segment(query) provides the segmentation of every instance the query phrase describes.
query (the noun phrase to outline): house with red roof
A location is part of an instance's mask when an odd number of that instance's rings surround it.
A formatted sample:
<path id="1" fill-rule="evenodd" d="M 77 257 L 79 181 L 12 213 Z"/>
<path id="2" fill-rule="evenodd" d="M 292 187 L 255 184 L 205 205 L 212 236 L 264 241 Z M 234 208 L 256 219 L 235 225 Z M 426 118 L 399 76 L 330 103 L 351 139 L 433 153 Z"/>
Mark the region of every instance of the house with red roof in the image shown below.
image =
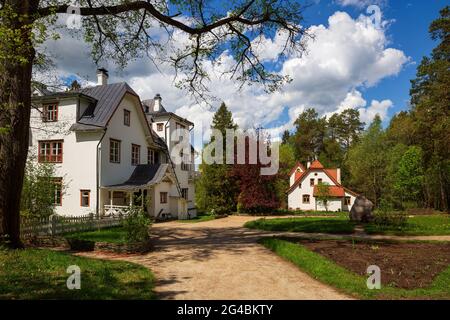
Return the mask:
<path id="1" fill-rule="evenodd" d="M 329 210 L 327 211 L 349 211 L 357 196 L 356 193 L 341 185 L 341 172 L 340 168 L 326 169 L 317 159 L 311 163 L 309 161 L 306 168 L 298 162 L 290 173 L 290 186 L 287 191 L 288 195 L 288 205 L 290 210 L 301 210 L 308 211 L 312 210 L 321 211 Z M 319 193 L 318 185 L 321 183 L 328 185 L 329 199 L 327 202 L 327 209 L 324 204 L 316 200 Z"/>

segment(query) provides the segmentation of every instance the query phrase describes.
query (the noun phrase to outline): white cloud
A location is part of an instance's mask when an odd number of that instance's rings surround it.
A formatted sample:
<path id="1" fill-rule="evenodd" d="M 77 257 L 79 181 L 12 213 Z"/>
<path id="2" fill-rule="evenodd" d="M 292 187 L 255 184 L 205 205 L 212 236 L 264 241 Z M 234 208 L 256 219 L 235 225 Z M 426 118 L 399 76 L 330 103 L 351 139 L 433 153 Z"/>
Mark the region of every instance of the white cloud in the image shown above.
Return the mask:
<path id="1" fill-rule="evenodd" d="M 336 12 L 328 19 L 328 25 L 316 25 L 309 28 L 316 38 L 308 43 L 308 53 L 301 57 L 290 56 L 281 65 L 281 73 L 290 75 L 293 81 L 278 92 L 266 94 L 259 85 L 246 86 L 239 92 L 236 82 L 219 73 L 234 63 L 227 51 L 222 54 L 220 66 L 213 66 L 211 62 L 204 62 L 211 79 L 209 86 L 212 94 L 219 99 L 213 105 L 218 106 L 223 100 L 232 111 L 235 120 L 241 128 L 261 126 L 271 127 L 270 133 L 275 136 L 292 127 L 293 122 L 301 111 L 313 107 L 321 114 L 329 114 L 350 107 L 360 110 L 362 121 L 370 122 L 377 112 L 382 118 L 386 118 L 388 109 L 393 106 L 391 100 L 372 100 L 369 106 L 361 93 L 363 89 L 374 86 L 383 79 L 398 74 L 409 60 L 401 50 L 390 48 L 384 29 L 377 29 L 369 22 L 369 18 L 362 15 L 354 20 L 346 12 Z M 140 59 L 131 62 L 123 75 L 115 75 L 114 70 L 110 70 L 111 82 L 126 81 L 138 92 L 142 99 L 152 98 L 157 92 L 163 96 L 163 105 L 170 111 L 174 111 L 194 122 L 196 126 L 209 127 L 214 110 L 209 109 L 207 105 L 199 105 L 184 92 L 174 86 L 174 71 L 168 65 L 158 65 L 160 73 L 152 63 L 145 59 Z M 61 74 L 90 74 L 91 80 L 95 78 L 95 66 L 91 65 L 86 50 L 87 46 L 80 40 L 64 39 L 52 49 L 59 53 L 58 68 Z M 273 61 L 279 54 L 285 36 L 281 34 L 272 39 L 262 38 L 262 42 L 258 49 L 264 61 Z M 187 44 L 187 37 L 179 32 L 173 37 L 179 41 L 173 45 L 176 49 Z M 280 115 L 289 114 L 289 121 L 279 126 Z M 278 123 L 275 127 L 271 126 L 274 121 Z"/>
<path id="2" fill-rule="evenodd" d="M 342 6 L 354 6 L 359 8 L 366 7 L 372 5 L 383 5 L 385 4 L 387 0 L 336 0 L 337 3 Z"/>
<path id="3" fill-rule="evenodd" d="M 378 114 L 382 120 L 385 120 L 387 116 L 388 109 L 392 107 L 393 105 L 392 101 L 390 100 L 376 101 L 378 100 L 372 100 L 371 104 L 370 106 L 366 108 L 362 108 L 358 109 L 360 113 L 360 117 L 361 121 L 365 122 L 367 125 L 371 123 L 376 115 Z"/>

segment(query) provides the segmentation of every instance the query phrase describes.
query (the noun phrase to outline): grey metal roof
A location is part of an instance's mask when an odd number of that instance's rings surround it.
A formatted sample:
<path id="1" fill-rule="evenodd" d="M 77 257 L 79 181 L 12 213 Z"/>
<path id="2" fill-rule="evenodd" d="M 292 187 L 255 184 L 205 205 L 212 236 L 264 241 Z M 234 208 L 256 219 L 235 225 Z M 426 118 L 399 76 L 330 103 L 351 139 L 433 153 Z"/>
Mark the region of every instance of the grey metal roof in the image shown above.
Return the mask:
<path id="1" fill-rule="evenodd" d="M 117 83 L 105 85 L 101 85 L 81 90 L 82 93 L 96 99 L 97 103 L 91 115 L 82 115 L 79 122 L 83 124 L 93 125 L 105 127 L 108 121 L 120 103 L 125 93 L 129 93 L 138 96 L 134 90 L 125 82 Z"/>
<path id="2" fill-rule="evenodd" d="M 71 131 L 86 131 L 84 132 L 91 131 L 95 131 L 101 130 L 105 129 L 102 127 L 91 125 L 83 124 L 81 123 L 73 123 L 69 129 Z"/>
<path id="3" fill-rule="evenodd" d="M 186 119 L 181 117 L 174 113 L 166 110 L 163 105 L 160 106 L 160 110 L 155 112 L 154 107 L 155 103 L 155 99 L 146 99 L 148 100 L 144 100 L 141 102 L 143 105 L 145 109 L 145 114 L 149 117 L 155 118 L 161 116 L 171 116 L 178 119 L 178 120 L 183 121 L 190 124 L 190 125 L 194 125 L 192 122 Z M 148 107 L 148 110 L 145 108 L 146 107 Z"/>
<path id="4" fill-rule="evenodd" d="M 154 108 L 155 103 L 155 99 L 146 99 L 148 100 L 143 100 L 142 103 L 145 107 L 148 107 L 148 112 L 145 112 L 152 114 L 152 113 L 156 114 L 161 113 L 167 113 L 167 111 L 161 103 L 160 109 L 159 111 L 155 111 Z"/>
<path id="5" fill-rule="evenodd" d="M 134 190 L 140 188 L 144 188 L 161 182 L 165 175 L 168 169 L 170 170 L 169 164 L 147 164 L 145 165 L 138 165 L 133 172 L 128 180 L 123 183 L 103 187 L 112 190 Z"/>

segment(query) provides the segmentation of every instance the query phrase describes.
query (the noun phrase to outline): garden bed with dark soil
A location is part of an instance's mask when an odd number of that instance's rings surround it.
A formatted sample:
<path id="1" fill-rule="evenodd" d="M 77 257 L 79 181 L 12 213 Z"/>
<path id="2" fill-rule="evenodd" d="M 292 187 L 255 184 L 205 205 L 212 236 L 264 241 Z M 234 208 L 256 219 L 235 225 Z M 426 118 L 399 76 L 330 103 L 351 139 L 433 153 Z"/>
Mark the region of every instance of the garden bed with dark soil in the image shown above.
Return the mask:
<path id="1" fill-rule="evenodd" d="M 383 285 L 393 286 L 406 289 L 423 288 L 429 286 L 435 277 L 449 266 L 450 262 L 450 243 L 446 243 L 378 242 L 356 242 L 340 240 L 301 240 L 296 241 L 310 250 L 332 260 L 337 264 L 360 275 L 367 276 L 366 272 L 368 265 L 376 265 L 380 267 L 381 271 L 381 281 Z"/>

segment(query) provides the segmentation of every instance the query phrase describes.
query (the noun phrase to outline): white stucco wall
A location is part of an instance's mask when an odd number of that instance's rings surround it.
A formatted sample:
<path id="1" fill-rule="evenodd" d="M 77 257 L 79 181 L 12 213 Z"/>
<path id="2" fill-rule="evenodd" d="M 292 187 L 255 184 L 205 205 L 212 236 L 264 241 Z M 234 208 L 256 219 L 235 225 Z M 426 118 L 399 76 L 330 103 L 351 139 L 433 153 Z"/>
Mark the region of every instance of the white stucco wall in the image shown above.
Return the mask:
<path id="1" fill-rule="evenodd" d="M 293 209 L 308 210 L 313 210 L 324 211 L 325 207 L 316 202 L 313 192 L 314 187 L 310 185 L 310 179 L 314 179 L 314 184 L 317 185 L 319 179 L 322 179 L 322 182 L 334 187 L 335 183 L 328 177 L 328 175 L 322 171 L 317 170 L 313 170 L 303 177 L 300 185 L 295 188 L 288 196 L 288 207 Z M 328 208 L 329 211 L 334 211 L 343 210 L 343 206 L 342 199 L 336 199 L 329 201 Z M 310 200 L 309 204 L 301 202 L 303 201 L 303 195 L 310 195 Z"/>
<path id="2" fill-rule="evenodd" d="M 138 115 L 138 108 L 140 108 L 136 98 L 127 93 L 111 118 L 104 136 L 101 143 L 101 186 L 113 185 L 123 183 L 130 177 L 135 168 L 131 163 L 131 152 L 132 144 L 140 145 L 140 164 L 147 164 L 147 149 L 148 145 L 145 131 L 141 121 Z M 120 140 L 120 163 L 112 163 L 109 158 L 110 154 L 110 139 Z M 130 110 L 130 126 L 124 125 L 124 109 Z"/>
<path id="3" fill-rule="evenodd" d="M 76 133 L 69 130 L 70 126 L 76 122 L 77 110 L 77 98 L 72 98 L 59 101 L 58 106 L 58 122 L 43 122 L 39 111 L 33 108 L 31 112 L 31 145 L 29 151 L 29 157 L 34 157 L 37 162 L 38 140 L 63 140 L 63 162 L 59 164 L 55 164 L 55 177 L 61 177 L 65 186 L 61 206 L 55 206 L 55 210 L 57 214 L 68 216 L 76 216 L 85 215 L 95 212 L 96 204 L 96 148 L 102 132 L 90 133 Z M 81 207 L 80 202 L 80 190 L 90 190 L 90 207 Z"/>

